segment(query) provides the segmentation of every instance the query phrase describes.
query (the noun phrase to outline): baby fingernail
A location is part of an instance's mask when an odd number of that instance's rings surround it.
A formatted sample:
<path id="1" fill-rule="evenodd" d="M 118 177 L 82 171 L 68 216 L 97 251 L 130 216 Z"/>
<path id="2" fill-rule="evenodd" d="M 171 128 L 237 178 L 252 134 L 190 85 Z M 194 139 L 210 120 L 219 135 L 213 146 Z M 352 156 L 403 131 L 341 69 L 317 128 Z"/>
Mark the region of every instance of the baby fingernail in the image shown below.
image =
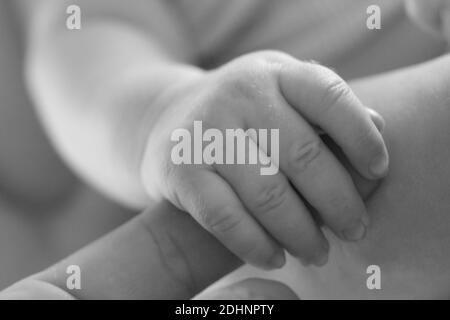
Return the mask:
<path id="1" fill-rule="evenodd" d="M 277 269 L 282 268 L 285 264 L 286 261 L 285 256 L 283 251 L 279 251 L 273 256 L 269 262 L 270 266 Z"/>
<path id="2" fill-rule="evenodd" d="M 314 256 L 313 263 L 317 266 L 321 266 L 325 265 L 328 261 L 328 252 L 324 251 L 320 251 L 322 252 L 315 257 Z"/>
<path id="3" fill-rule="evenodd" d="M 359 221 L 354 225 L 346 229 L 342 232 L 344 238 L 350 241 L 354 241 L 362 239 L 365 235 L 366 229 L 365 225 L 361 222 Z"/>
<path id="4" fill-rule="evenodd" d="M 387 173 L 389 164 L 388 162 L 388 158 L 386 155 L 382 154 L 382 155 L 375 157 L 372 161 L 370 165 L 370 171 L 374 176 L 378 177 L 382 177 Z"/>
<path id="5" fill-rule="evenodd" d="M 368 108 L 369 113 L 372 120 L 380 133 L 382 133 L 384 129 L 385 125 L 385 121 L 384 120 L 377 112 L 372 109 Z"/>

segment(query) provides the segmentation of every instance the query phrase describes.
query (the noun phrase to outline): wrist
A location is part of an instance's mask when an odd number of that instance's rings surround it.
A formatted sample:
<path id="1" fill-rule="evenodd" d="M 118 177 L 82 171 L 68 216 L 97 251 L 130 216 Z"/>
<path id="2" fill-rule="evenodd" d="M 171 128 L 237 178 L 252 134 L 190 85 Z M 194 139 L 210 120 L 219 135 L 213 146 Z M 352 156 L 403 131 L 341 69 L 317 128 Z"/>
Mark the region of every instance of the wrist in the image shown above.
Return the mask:
<path id="1" fill-rule="evenodd" d="M 127 109 L 125 117 L 131 117 L 132 121 L 124 121 L 124 117 L 121 117 L 122 129 L 117 132 L 128 132 L 127 137 L 122 144 L 123 146 L 121 154 L 128 158 L 123 160 L 129 167 L 128 169 L 139 183 L 139 185 L 148 200 L 148 195 L 145 190 L 141 173 L 141 168 L 144 155 L 148 147 L 148 143 L 151 138 L 157 135 L 160 127 L 164 128 L 165 116 L 172 106 L 189 94 L 189 90 L 184 90 L 192 83 L 196 83 L 197 79 L 201 77 L 205 72 L 192 66 L 174 65 L 172 66 L 162 67 L 158 70 L 152 69 L 152 72 L 144 73 L 139 75 L 137 83 L 131 85 L 130 88 L 123 91 L 123 96 L 126 103 L 122 104 Z M 133 100 L 132 104 L 127 103 L 128 100 Z M 126 122 L 133 123 L 131 127 Z"/>
<path id="2" fill-rule="evenodd" d="M 170 67 L 157 70 L 142 65 L 125 69 L 112 79 L 96 89 L 95 94 L 87 101 L 92 107 L 87 108 L 89 112 L 85 119 L 93 124 L 88 128 L 95 128 L 96 135 L 100 136 L 95 148 L 98 152 L 96 159 L 100 166 L 97 171 L 110 172 L 109 177 L 105 173 L 100 180 L 97 174 L 95 180 L 100 184 L 99 188 L 105 190 L 122 203 L 134 208 L 144 208 L 150 200 L 143 187 L 140 175 L 140 166 L 148 138 L 154 126 L 158 121 L 160 115 L 167 104 L 160 102 L 163 94 L 171 88 L 174 83 L 186 78 L 195 73 L 195 70 Z"/>

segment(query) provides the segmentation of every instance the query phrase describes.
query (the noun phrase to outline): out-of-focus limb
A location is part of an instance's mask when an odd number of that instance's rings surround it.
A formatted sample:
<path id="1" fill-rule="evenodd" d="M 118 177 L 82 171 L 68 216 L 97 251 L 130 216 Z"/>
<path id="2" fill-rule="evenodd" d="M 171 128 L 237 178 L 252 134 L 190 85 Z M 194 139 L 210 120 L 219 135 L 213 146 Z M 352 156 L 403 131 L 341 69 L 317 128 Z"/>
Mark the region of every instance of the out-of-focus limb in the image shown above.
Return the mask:
<path id="1" fill-rule="evenodd" d="M 39 115 L 58 150 L 69 164 L 89 182 L 115 199 L 134 208 L 143 208 L 148 201 L 140 183 L 138 167 L 141 147 L 151 127 L 152 121 L 160 111 L 155 101 L 167 85 L 186 77 L 194 76 L 200 71 L 186 64 L 194 57 L 176 12 L 164 1 L 155 0 L 111 1 L 65 1 L 43 0 L 18 2 L 18 9 L 25 21 L 24 25 L 27 41 L 26 75 L 28 85 L 37 106 Z M 81 8 L 82 30 L 70 30 L 66 29 L 67 7 L 74 4 Z"/>

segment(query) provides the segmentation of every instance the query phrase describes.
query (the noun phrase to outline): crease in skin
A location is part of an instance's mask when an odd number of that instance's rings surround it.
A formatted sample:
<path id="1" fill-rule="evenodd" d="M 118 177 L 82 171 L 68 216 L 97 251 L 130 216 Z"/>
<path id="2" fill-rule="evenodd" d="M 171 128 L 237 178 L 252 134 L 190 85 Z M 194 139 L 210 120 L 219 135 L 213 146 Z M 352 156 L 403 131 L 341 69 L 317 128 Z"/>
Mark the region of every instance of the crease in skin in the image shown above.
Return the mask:
<path id="1" fill-rule="evenodd" d="M 318 141 L 311 142 L 305 145 L 300 147 L 296 146 L 290 150 L 293 161 L 294 166 L 297 166 L 300 171 L 304 171 L 309 164 L 319 156 L 320 152 L 320 140 Z"/>
<path id="2" fill-rule="evenodd" d="M 384 179 L 371 180 L 367 179 L 358 173 L 352 166 L 339 146 L 334 142 L 332 138 L 323 132 L 320 132 L 320 127 L 317 132 L 324 143 L 336 157 L 349 173 L 357 190 L 361 196 L 366 206 L 367 207 L 371 197 L 378 189 L 383 184 Z M 324 227 L 324 223 L 321 218 L 317 210 L 311 205 L 308 202 L 300 193 L 298 195 L 311 213 L 314 220 L 320 227 Z M 330 231 L 331 235 L 333 233 Z"/>
<path id="3" fill-rule="evenodd" d="M 193 277 L 192 267 L 189 262 L 188 258 L 173 236 L 168 231 L 162 230 L 154 230 L 153 224 L 145 222 L 145 219 L 141 219 L 141 224 L 148 232 L 148 234 L 152 239 L 159 253 L 159 262 L 164 265 L 171 278 L 183 287 L 187 293 L 192 292 L 196 292 L 199 287 L 194 276 Z"/>

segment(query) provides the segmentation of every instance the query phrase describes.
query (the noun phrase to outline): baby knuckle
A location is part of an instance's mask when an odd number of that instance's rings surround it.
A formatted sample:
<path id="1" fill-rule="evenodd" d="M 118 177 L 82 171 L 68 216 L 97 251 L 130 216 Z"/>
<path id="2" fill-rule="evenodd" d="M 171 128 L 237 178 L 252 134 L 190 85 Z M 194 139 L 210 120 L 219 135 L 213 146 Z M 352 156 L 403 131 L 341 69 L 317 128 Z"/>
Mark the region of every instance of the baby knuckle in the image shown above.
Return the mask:
<path id="1" fill-rule="evenodd" d="M 326 81 L 320 101 L 321 101 L 321 105 L 325 108 L 325 112 L 330 111 L 334 107 L 339 104 L 339 102 L 347 98 L 351 95 L 351 90 L 345 81 L 338 76 L 334 74 L 334 75 L 330 76 Z"/>
<path id="2" fill-rule="evenodd" d="M 296 172 L 301 173 L 307 170 L 314 161 L 318 158 L 321 153 L 323 149 L 323 144 L 321 140 L 317 138 L 317 140 L 308 141 L 300 144 L 294 144 L 290 151 L 288 162 L 289 166 L 292 170 Z"/>
<path id="3" fill-rule="evenodd" d="M 217 234 L 225 234 L 237 228 L 241 223 L 243 219 L 243 216 L 239 214 L 239 210 L 235 209 L 229 206 L 224 207 L 213 212 L 205 212 L 202 216 L 202 220 L 206 228 Z"/>
<path id="4" fill-rule="evenodd" d="M 278 65 L 275 58 L 269 58 L 262 54 L 251 54 L 249 55 L 238 59 L 223 67 L 219 73 L 221 77 L 218 88 L 222 93 L 226 93 L 229 97 L 234 98 L 245 99 L 260 102 L 262 99 L 267 100 L 270 96 L 268 95 L 275 90 L 277 81 L 274 65 Z"/>
<path id="5" fill-rule="evenodd" d="M 273 182 L 262 187 L 259 191 L 255 199 L 255 205 L 254 209 L 258 215 L 262 215 L 264 214 L 275 213 L 279 207 L 280 208 L 285 201 L 287 195 L 288 187 L 288 183 L 285 181 L 281 182 L 277 181 L 278 182 Z"/>

